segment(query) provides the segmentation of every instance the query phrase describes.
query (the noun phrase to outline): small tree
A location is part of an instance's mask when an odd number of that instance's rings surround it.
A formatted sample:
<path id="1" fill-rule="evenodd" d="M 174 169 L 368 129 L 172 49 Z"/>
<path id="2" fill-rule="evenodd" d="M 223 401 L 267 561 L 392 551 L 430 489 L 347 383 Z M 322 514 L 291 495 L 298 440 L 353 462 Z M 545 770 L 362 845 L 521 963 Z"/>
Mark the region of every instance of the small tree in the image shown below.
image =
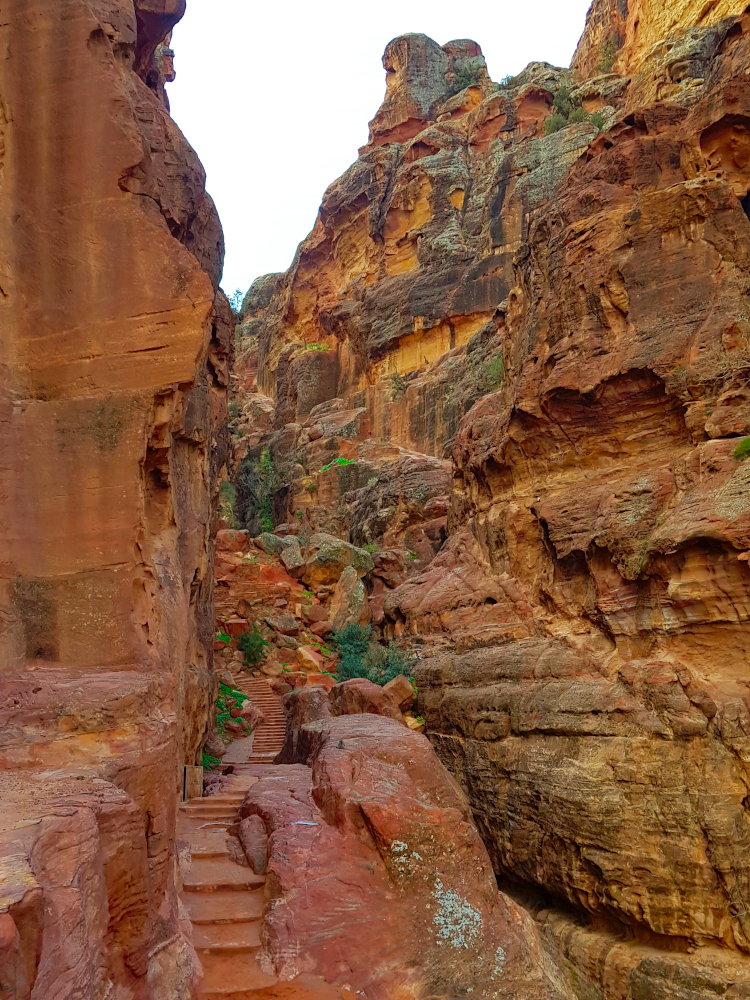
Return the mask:
<path id="1" fill-rule="evenodd" d="M 238 288 L 227 297 L 230 305 L 236 315 L 240 315 L 244 299 L 244 294 L 241 289 Z"/>
<path id="2" fill-rule="evenodd" d="M 269 644 L 263 637 L 256 624 L 252 630 L 241 634 L 237 640 L 237 647 L 242 653 L 245 664 L 250 666 L 261 662 L 264 658 L 266 654 L 266 648 Z"/>

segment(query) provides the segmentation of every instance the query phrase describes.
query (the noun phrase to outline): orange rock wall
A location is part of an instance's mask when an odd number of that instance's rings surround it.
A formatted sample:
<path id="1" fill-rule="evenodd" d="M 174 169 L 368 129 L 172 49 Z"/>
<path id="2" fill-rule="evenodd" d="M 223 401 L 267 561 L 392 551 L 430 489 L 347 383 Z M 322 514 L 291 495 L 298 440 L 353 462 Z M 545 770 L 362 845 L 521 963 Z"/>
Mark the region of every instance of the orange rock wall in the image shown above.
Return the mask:
<path id="1" fill-rule="evenodd" d="M 573 60 L 573 68 L 579 78 L 584 79 L 613 70 L 623 75 L 630 75 L 638 71 L 647 53 L 655 46 L 692 27 L 708 27 L 716 24 L 725 18 L 742 14 L 747 5 L 743 0 L 650 0 L 594 0 L 588 14 L 586 26 Z"/>
<path id="2" fill-rule="evenodd" d="M 555 960 L 582 1000 L 705 1000 L 716 995 L 738 998 L 750 989 L 747 769 L 750 508 L 746 462 L 737 447 L 750 434 L 747 294 L 750 202 L 750 18 L 716 20 L 728 12 L 713 4 L 698 19 L 677 4 L 640 10 L 647 31 L 678 31 L 638 57 L 638 72 L 598 74 L 578 52 L 577 76 L 534 63 L 509 86 L 493 87 L 477 65 L 475 84 L 451 94 L 453 48 L 413 35 L 392 42 L 385 56 L 388 92 L 358 162 L 327 190 L 318 221 L 288 273 L 259 281 L 245 302 L 246 349 L 259 369 L 264 424 L 249 448 L 267 447 L 292 470 L 278 515 L 295 515 L 300 533 L 319 527 L 383 548 L 368 579 L 372 617 L 386 635 L 419 652 L 420 709 L 439 754 L 467 789 L 501 884 L 534 912 Z M 586 121 L 543 135 L 555 92 L 562 86 L 603 115 L 601 131 Z M 595 4 L 588 36 L 608 9 Z M 452 488 L 438 462 L 452 457 Z M 638 11 L 617 4 L 623 24 Z M 326 468 L 337 454 L 352 464 Z M 479 59 L 467 42 L 463 58 Z"/>
<path id="3" fill-rule="evenodd" d="M 181 766 L 196 762 L 211 700 L 212 587 L 210 482 L 222 455 L 230 312 L 216 292 L 223 250 L 220 226 L 205 189 L 203 169 L 161 103 L 163 41 L 185 8 L 178 0 L 85 3 L 81 0 L 43 0 L 33 5 L 7 0 L 0 25 L 0 326 L 3 331 L 0 359 L 0 531 L 5 542 L 0 570 L 0 770 L 8 839 L 20 820 L 27 820 L 21 853 L 9 863 L 19 890 L 3 901 L 6 935 L 0 934 L 0 996 L 111 996 L 188 997 L 174 889 L 174 812 Z M 88 872 L 76 887 L 80 897 L 49 930 L 44 916 L 77 871 Z M 44 847 L 56 823 L 71 840 L 70 857 Z"/>

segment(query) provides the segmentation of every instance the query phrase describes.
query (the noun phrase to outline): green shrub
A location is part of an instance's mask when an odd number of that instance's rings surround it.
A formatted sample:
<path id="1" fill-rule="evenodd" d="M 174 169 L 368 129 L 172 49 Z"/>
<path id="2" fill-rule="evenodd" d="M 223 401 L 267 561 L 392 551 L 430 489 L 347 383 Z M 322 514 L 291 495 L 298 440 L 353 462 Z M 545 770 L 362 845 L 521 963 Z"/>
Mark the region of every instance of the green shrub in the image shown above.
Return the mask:
<path id="1" fill-rule="evenodd" d="M 383 646 L 373 640 L 373 630 L 368 626 L 351 623 L 332 635 L 332 643 L 338 651 L 341 658 L 336 673 L 339 682 L 356 678 L 364 678 L 382 686 L 400 674 L 408 674 L 414 661 L 393 643 Z"/>
<path id="2" fill-rule="evenodd" d="M 373 542 L 369 542 L 359 547 L 365 551 L 372 555 L 376 554 L 379 550 L 377 543 Z"/>
<path id="3" fill-rule="evenodd" d="M 456 94 L 468 87 L 480 85 L 484 76 L 483 67 L 479 64 L 466 62 L 455 72 L 451 87 L 451 93 Z"/>
<path id="4" fill-rule="evenodd" d="M 619 48 L 616 38 L 609 38 L 602 47 L 600 55 L 600 59 L 597 65 L 597 70 L 603 74 L 609 74 L 612 70 Z"/>
<path id="5" fill-rule="evenodd" d="M 305 350 L 315 352 L 325 352 L 329 350 L 328 345 L 322 342 L 312 342 L 305 345 Z"/>
<path id="6" fill-rule="evenodd" d="M 407 384 L 405 379 L 398 373 L 394 372 L 389 375 L 391 385 L 390 394 L 391 401 L 395 401 L 403 397 L 407 389 Z"/>
<path id="7" fill-rule="evenodd" d="M 505 372 L 504 359 L 501 351 L 498 351 L 484 367 L 485 384 L 487 389 L 491 391 L 498 389 L 502 384 Z"/>
<path id="8" fill-rule="evenodd" d="M 261 662 L 266 655 L 265 650 L 269 644 L 263 637 L 256 624 L 252 630 L 241 634 L 237 640 L 237 648 L 242 652 L 244 661 L 246 665 L 253 665 Z"/>
<path id="9" fill-rule="evenodd" d="M 274 512 L 274 495 L 285 485 L 286 467 L 277 467 L 269 448 L 263 448 L 259 456 L 247 456 L 242 462 L 236 479 L 237 493 L 237 516 L 241 525 L 253 533 L 273 530 L 275 525 Z"/>
<path id="10" fill-rule="evenodd" d="M 743 461 L 750 456 L 750 437 L 744 437 L 739 443 L 733 451 L 733 456 L 736 461 Z"/>
<path id="11" fill-rule="evenodd" d="M 601 131 L 604 125 L 605 118 L 600 112 L 588 113 L 581 105 L 579 99 L 573 96 L 567 87 L 561 86 L 553 95 L 553 114 L 544 122 L 544 135 L 550 135 L 556 133 L 571 124 L 589 122 L 595 126 L 597 131 Z"/>
<path id="12" fill-rule="evenodd" d="M 225 481 L 220 484 L 219 489 L 219 515 L 231 528 L 235 529 L 240 526 L 236 515 L 236 499 L 237 501 L 236 489 L 231 482 Z"/>
<path id="13" fill-rule="evenodd" d="M 204 770 L 208 770 L 212 769 L 220 764 L 220 759 L 208 754 L 204 751 L 202 754 L 202 765 Z"/>
<path id="14" fill-rule="evenodd" d="M 228 645 L 231 641 L 231 637 L 228 634 L 221 631 L 218 631 L 215 637 L 216 641 L 222 642 Z"/>
<path id="15" fill-rule="evenodd" d="M 547 136 L 557 132 L 565 128 L 568 124 L 567 118 L 559 113 L 556 113 L 546 119 L 544 126 L 544 134 Z"/>
<path id="16" fill-rule="evenodd" d="M 325 472 L 336 466 L 342 467 L 356 464 L 357 459 L 349 459 L 341 457 L 338 457 L 320 469 L 319 472 Z"/>

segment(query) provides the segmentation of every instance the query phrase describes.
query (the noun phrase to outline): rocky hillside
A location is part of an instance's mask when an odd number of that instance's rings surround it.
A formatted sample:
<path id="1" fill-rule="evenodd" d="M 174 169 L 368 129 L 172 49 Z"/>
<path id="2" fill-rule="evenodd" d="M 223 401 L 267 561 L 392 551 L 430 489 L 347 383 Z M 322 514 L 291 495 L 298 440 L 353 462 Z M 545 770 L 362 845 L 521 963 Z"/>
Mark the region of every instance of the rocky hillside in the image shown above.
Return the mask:
<path id="1" fill-rule="evenodd" d="M 217 288 L 223 258 L 222 233 L 198 160 L 168 115 L 163 84 L 172 73 L 167 35 L 185 8 L 176 0 L 35 0 L 34 4 L 5 3 L 0 21 L 0 444 L 0 522 L 4 546 L 0 567 L 0 881 L 0 996 L 9 1000 L 124 997 L 165 1000 L 191 996 L 192 953 L 182 934 L 175 889 L 175 812 L 184 766 L 198 763 L 210 706 L 213 627 L 210 484 L 223 460 L 231 311 Z"/>
<path id="2" fill-rule="evenodd" d="M 420 707 L 434 746 L 467 791 L 501 885 L 534 913 L 550 952 L 582 1000 L 680 1000 L 744 996 L 750 987 L 748 838 L 748 627 L 750 584 L 750 314 L 748 310 L 750 231 L 750 19 L 742 4 L 595 2 L 571 71 L 533 63 L 518 77 L 492 83 L 478 45 L 461 40 L 442 46 L 419 34 L 396 38 L 384 55 L 388 91 L 358 161 L 326 191 L 316 224 L 287 272 L 256 281 L 243 303 L 233 406 L 233 485 L 224 492 L 226 525 L 308 539 L 322 531 L 369 549 L 375 567 L 365 575 L 371 623 L 419 657 Z"/>

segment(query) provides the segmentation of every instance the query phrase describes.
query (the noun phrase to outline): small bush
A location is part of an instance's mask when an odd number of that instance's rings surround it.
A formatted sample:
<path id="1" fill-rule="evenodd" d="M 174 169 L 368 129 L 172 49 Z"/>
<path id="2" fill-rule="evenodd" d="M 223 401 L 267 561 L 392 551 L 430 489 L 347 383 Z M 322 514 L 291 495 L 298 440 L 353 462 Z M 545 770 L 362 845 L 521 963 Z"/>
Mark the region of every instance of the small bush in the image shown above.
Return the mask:
<path id="1" fill-rule="evenodd" d="M 403 397 L 407 389 L 407 384 L 404 378 L 398 373 L 393 372 L 389 376 L 391 384 L 390 395 L 391 401 L 395 401 Z"/>
<path id="2" fill-rule="evenodd" d="M 245 665 L 253 665 L 261 662 L 264 658 L 266 654 L 265 650 L 269 643 L 264 639 L 256 624 L 251 631 L 248 631 L 240 635 L 237 640 L 237 648 L 242 652 Z"/>
<path id="3" fill-rule="evenodd" d="M 513 75 L 507 75 L 499 81 L 500 88 L 505 89 L 509 89 L 515 87 L 517 84 L 518 78 Z"/>
<path id="4" fill-rule="evenodd" d="M 451 86 L 451 90 L 452 94 L 457 94 L 469 86 L 480 86 L 484 75 L 482 66 L 478 64 L 473 64 L 467 62 L 456 71 Z"/>
<path id="5" fill-rule="evenodd" d="M 557 132 L 565 128 L 568 124 L 567 118 L 559 113 L 556 113 L 546 119 L 544 126 L 544 134 L 547 136 Z"/>
<path id="6" fill-rule="evenodd" d="M 349 459 L 341 457 L 338 457 L 320 469 L 319 472 L 327 472 L 335 466 L 343 467 L 356 464 L 356 459 Z"/>
<path id="7" fill-rule="evenodd" d="M 322 342 L 312 342 L 305 345 L 305 350 L 315 352 L 325 352 L 329 350 L 328 345 Z"/>
<path id="8" fill-rule="evenodd" d="M 493 357 L 484 367 L 485 384 L 488 390 L 492 391 L 498 389 L 502 384 L 505 372 L 504 359 L 501 351 L 499 351 Z"/>
<path id="9" fill-rule="evenodd" d="M 217 766 L 221 763 L 220 759 L 208 754 L 204 751 L 202 754 L 202 765 L 205 770 L 210 770 Z"/>
<path id="10" fill-rule="evenodd" d="M 380 550 L 377 544 L 373 542 L 369 542 L 360 547 L 371 555 L 375 554 Z"/>
<path id="11" fill-rule="evenodd" d="M 337 649 L 341 658 L 336 674 L 339 682 L 356 678 L 364 678 L 382 686 L 400 674 L 410 674 L 413 660 L 393 643 L 385 646 L 373 641 L 373 630 L 368 626 L 350 623 L 332 636 L 332 643 Z"/>
<path id="12" fill-rule="evenodd" d="M 597 65 L 597 70 L 603 74 L 609 74 L 612 70 L 617 54 L 619 48 L 616 39 L 610 38 L 604 44 L 601 51 L 599 63 Z"/>
<path id="13" fill-rule="evenodd" d="M 750 437 L 744 437 L 739 443 L 733 451 L 733 456 L 736 461 L 743 461 L 749 457 L 750 457 Z"/>

